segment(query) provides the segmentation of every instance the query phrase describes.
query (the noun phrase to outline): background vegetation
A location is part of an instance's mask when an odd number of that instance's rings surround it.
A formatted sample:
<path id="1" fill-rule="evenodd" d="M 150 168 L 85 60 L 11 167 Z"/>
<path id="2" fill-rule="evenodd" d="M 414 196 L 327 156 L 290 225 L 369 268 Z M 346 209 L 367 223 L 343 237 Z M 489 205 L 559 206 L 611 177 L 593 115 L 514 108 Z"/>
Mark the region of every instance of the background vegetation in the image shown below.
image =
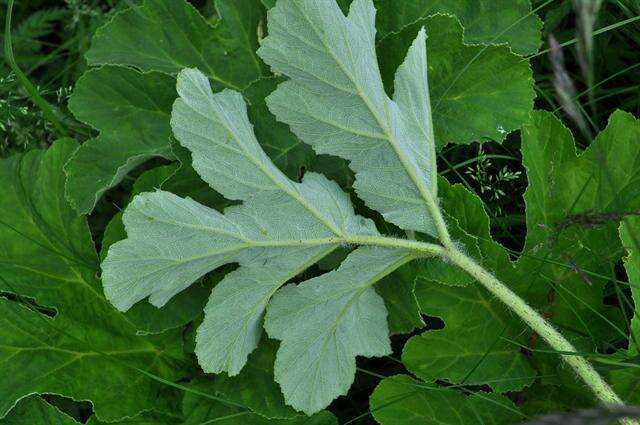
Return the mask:
<path id="1" fill-rule="evenodd" d="M 536 97 L 535 108 L 550 111 L 571 129 L 579 149 L 589 147 L 598 133 L 606 127 L 611 114 L 618 108 L 640 117 L 640 0 L 579 1 L 559 0 L 533 0 L 533 8 L 544 23 L 540 51 L 529 56 L 534 73 Z M 81 142 L 96 136 L 99 132 L 73 117 L 67 102 L 80 76 L 89 68 L 85 58 L 94 32 L 117 12 L 142 3 L 134 0 L 31 0 L 18 2 L 14 7 L 10 31 L 14 60 L 40 95 L 51 107 L 59 126 L 55 125 L 43 109 L 26 90 L 9 63 L 8 52 L 0 53 L 0 157 L 4 158 L 36 148 L 46 148 L 64 132 Z M 516 256 L 524 249 L 526 232 L 524 193 L 527 187 L 526 171 L 522 163 L 521 132 L 515 131 L 501 144 L 490 141 L 444 147 L 439 156 L 439 170 L 450 182 L 462 184 L 474 192 L 484 201 L 490 218 L 492 236 Z M 398 355 L 380 359 L 364 359 L 358 363 L 359 371 L 349 395 L 336 400 L 329 409 L 341 423 L 372 423 L 369 397 L 382 377 L 407 372 L 397 358 L 405 343 L 415 333 L 394 336 L 393 342 Z M 137 168 L 119 185 L 100 200 L 89 217 L 91 232 L 100 247 L 108 223 L 128 202 L 137 178 L 146 171 L 170 162 L 163 159 L 155 159 Z M 557 388 L 539 382 L 540 397 L 525 397 L 516 390 L 508 396 L 530 418 L 542 413 L 589 407 L 592 403 L 580 397 L 567 397 Z M 621 259 L 617 256 L 598 260 L 611 271 L 605 278 L 605 304 L 618 307 L 626 317 L 604 319 L 627 328 L 632 314 L 630 289 L 616 284 L 628 281 Z M 624 337 L 606 341 L 596 341 L 599 352 L 586 348 L 585 356 L 592 357 L 600 370 L 624 370 L 631 375 L 631 387 L 625 394 L 629 399 L 640 405 L 640 358 L 597 362 L 600 354 L 612 354 L 629 343 Z M 48 407 L 53 405 L 80 421 L 85 421 L 93 416 L 92 406 L 86 402 L 77 402 L 55 395 L 44 395 Z M 192 2 L 211 23 L 218 20 L 213 0 L 200 0 Z M 587 215 L 571 218 L 589 226 L 594 226 L 617 217 Z M 184 386 L 179 382 L 167 387 L 173 391 L 197 394 L 198 385 Z M 160 419 L 144 414 L 134 423 L 172 423 L 165 415 Z M 589 271 L 579 270 L 568 257 L 564 265 L 585 276 L 585 285 L 589 285 Z M 443 327 L 440 319 L 424 316 L 427 329 Z M 7 0 L 0 0 L 0 17 L 6 21 Z M 334 169 L 336 178 L 348 183 L 344 169 Z M 184 332 L 187 342 L 192 328 L 188 326 Z M 11 297 L 10 291 L 1 291 L 0 295 Z M 580 303 L 581 293 L 571 295 Z M 131 380 L 135 379 L 136 371 L 131 371 Z"/>

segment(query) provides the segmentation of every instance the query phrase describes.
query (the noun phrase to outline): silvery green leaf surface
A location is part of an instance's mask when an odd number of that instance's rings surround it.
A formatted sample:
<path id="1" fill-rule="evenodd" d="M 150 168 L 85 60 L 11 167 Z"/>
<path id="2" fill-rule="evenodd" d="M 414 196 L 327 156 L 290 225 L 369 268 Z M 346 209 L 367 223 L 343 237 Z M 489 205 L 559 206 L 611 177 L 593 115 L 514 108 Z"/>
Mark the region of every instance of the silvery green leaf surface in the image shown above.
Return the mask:
<path id="1" fill-rule="evenodd" d="M 275 379 L 281 386 L 287 402 L 297 409 L 309 414 L 319 411 L 337 396 L 346 394 L 352 383 L 355 375 L 355 356 L 360 355 L 370 357 L 391 354 L 388 328 L 386 318 L 387 312 L 382 299 L 372 288 L 374 283 L 398 267 L 414 258 L 412 253 L 404 250 L 372 247 L 360 247 L 349 255 L 338 269 L 295 286 L 288 285 L 280 290 L 270 302 L 265 320 L 265 327 L 270 337 L 282 340 L 275 364 Z"/>
<path id="2" fill-rule="evenodd" d="M 436 197 L 436 169 L 427 80 L 425 33 L 421 31 L 408 51 L 406 59 L 398 69 L 395 81 L 396 90 L 393 101 L 385 93 L 377 61 L 375 47 L 375 10 L 370 0 L 355 0 L 346 18 L 334 0 L 280 0 L 268 13 L 268 35 L 261 44 L 259 54 L 275 71 L 290 77 L 267 100 L 268 106 L 279 120 L 290 125 L 295 134 L 319 152 L 347 158 L 356 174 L 355 190 L 368 206 L 379 211 L 385 219 L 403 228 L 435 235 L 435 229 L 424 199 Z"/>
<path id="3" fill-rule="evenodd" d="M 198 331 L 196 351 L 203 369 L 209 372 L 227 371 L 231 375 L 237 374 L 260 339 L 262 315 L 269 299 L 280 286 L 337 247 L 348 234 L 378 234 L 372 222 L 355 215 L 349 199 L 336 184 L 317 174 L 308 173 L 302 183 L 293 182 L 275 167 L 258 144 L 248 120 L 244 101 L 238 93 L 226 90 L 214 95 L 205 76 L 197 70 L 184 70 L 178 78 L 178 91 L 181 97 L 174 106 L 172 125 L 177 139 L 192 152 L 194 169 L 215 189 L 230 199 L 245 201 L 242 205 L 229 207 L 222 213 L 191 200 L 161 191 L 139 195 L 131 202 L 123 217 L 128 239 L 113 244 L 103 264 L 103 277 L 106 296 L 122 311 L 147 296 L 152 304 L 161 306 L 204 274 L 224 264 L 238 262 L 241 268 L 230 273 L 215 287 L 205 311 L 205 319 Z"/>

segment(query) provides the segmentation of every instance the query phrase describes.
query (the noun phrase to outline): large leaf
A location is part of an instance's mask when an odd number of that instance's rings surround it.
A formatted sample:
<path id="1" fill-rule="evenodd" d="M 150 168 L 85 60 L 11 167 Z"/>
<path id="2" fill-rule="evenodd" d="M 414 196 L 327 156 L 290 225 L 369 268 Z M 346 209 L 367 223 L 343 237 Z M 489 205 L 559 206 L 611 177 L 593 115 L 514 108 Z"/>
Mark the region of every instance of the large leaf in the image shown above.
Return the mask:
<path id="1" fill-rule="evenodd" d="M 0 192 L 0 240 L 5 241 L 0 252 L 0 289 L 5 297 L 0 299 L 0 415 L 4 415 L 18 399 L 32 393 L 57 393 L 79 400 L 91 400 L 98 416 L 107 420 L 113 420 L 158 406 L 167 388 L 135 372 L 135 368 L 143 369 L 167 379 L 176 379 L 182 376 L 182 348 L 178 332 L 152 338 L 136 336 L 137 325 L 114 309 L 103 297 L 100 283 L 97 279 L 97 257 L 86 221 L 78 217 L 64 199 L 64 175 L 61 168 L 78 145 L 73 140 L 59 140 L 47 151 L 34 151 L 3 160 L 0 166 L 0 183 L 4 189 Z"/>
<path id="2" fill-rule="evenodd" d="M 104 192 L 119 183 L 131 170 L 152 157 L 174 158 L 170 146 L 171 131 L 169 121 L 171 106 L 175 98 L 174 80 L 170 76 L 155 72 L 143 74 L 128 68 L 106 66 L 86 72 L 78 81 L 68 106 L 77 119 L 86 123 L 100 131 L 100 136 L 85 142 L 70 159 L 65 168 L 67 176 L 66 195 L 73 207 L 80 213 L 89 213 Z"/>
<path id="3" fill-rule="evenodd" d="M 172 125 L 176 138 L 192 152 L 194 168 L 206 182 L 229 199 L 243 201 L 243 205 L 228 207 L 223 214 L 190 200 L 162 191 L 136 196 L 122 217 L 129 237 L 112 245 L 102 266 L 107 297 L 119 308 L 125 310 L 147 296 L 153 305 L 161 306 L 200 276 L 226 263 L 235 262 L 241 265 L 216 286 L 205 310 L 205 318 L 198 330 L 196 353 L 204 371 L 237 374 L 260 339 L 262 317 L 268 301 L 281 285 L 342 244 L 374 240 L 378 234 L 372 222 L 355 215 L 349 199 L 335 184 L 314 173 L 307 173 L 300 184 L 290 180 L 271 162 L 256 140 L 241 95 L 228 90 L 213 94 L 206 76 L 197 70 L 184 70 L 178 78 L 179 99 L 174 106 Z M 282 385 L 287 403 L 308 413 L 318 411 L 337 395 L 345 393 L 353 379 L 356 355 L 381 355 L 389 352 L 386 311 L 381 300 L 369 286 L 417 255 L 404 247 L 395 249 L 362 248 L 354 252 L 343 266 L 336 271 L 337 285 L 325 285 L 323 317 L 313 323 L 322 323 L 332 319 L 336 327 L 315 329 L 318 340 L 330 344 L 339 340 L 349 343 L 327 357 L 317 358 L 311 371 L 307 367 L 282 368 L 283 360 L 276 361 L 275 379 Z M 416 150 L 433 160 L 433 147 L 428 134 L 429 109 L 425 74 L 413 69 L 424 70 L 425 60 L 423 33 L 398 72 L 398 105 L 385 96 L 380 77 L 374 86 L 381 89 L 387 106 L 394 110 L 393 131 L 402 131 L 414 138 L 410 143 L 396 146 L 400 151 L 396 157 L 394 176 L 412 177 L 424 195 L 433 201 L 435 185 L 412 160 L 403 164 L 398 158 L 413 158 Z M 312 345 L 298 344 L 305 322 L 299 321 L 297 326 L 282 330 L 280 325 L 268 326 L 271 336 L 284 340 L 278 358 L 290 357 L 293 350 L 313 357 Z M 371 275 L 356 276 L 352 263 L 361 265 L 372 258 L 377 259 Z M 276 323 L 290 310 L 279 301 L 274 301 L 275 311 L 266 322 Z M 306 381 L 309 397 L 299 397 L 295 385 Z M 336 4 L 308 2 L 307 7 L 331 10 Z M 299 288 L 302 294 L 317 287 L 314 280 Z M 359 13 L 371 13 L 371 3 L 361 2 Z M 421 100 L 411 97 L 416 88 L 426 95 Z M 425 219 L 428 212 L 422 204 L 415 206 Z M 393 153 L 387 143 L 377 155 Z M 354 327 L 354 319 L 363 315 L 368 318 Z M 329 376 L 327 382 L 310 376 Z M 416 223 L 415 228 L 425 229 L 425 223 Z M 407 190 L 420 191 L 411 185 Z M 405 220 L 416 220 L 405 214 Z"/>
<path id="4" fill-rule="evenodd" d="M 530 0 L 450 0 L 444 1 L 422 0 L 375 0 L 379 13 L 378 23 L 381 33 L 386 34 L 400 31 L 404 28 L 423 18 L 440 13 L 455 15 L 460 21 L 464 29 L 465 42 L 469 44 L 497 44 L 508 43 L 513 51 L 521 55 L 536 53 L 541 42 L 540 32 L 542 23 L 536 14 L 532 12 Z"/>
<path id="5" fill-rule="evenodd" d="M 197 334 L 196 353 L 204 371 L 237 374 L 260 339 L 262 316 L 267 308 L 265 324 L 270 336 L 282 340 L 275 366 L 275 379 L 280 383 L 287 403 L 307 413 L 317 412 L 334 398 L 347 391 L 354 377 L 356 355 L 377 356 L 390 352 L 384 304 L 371 285 L 413 258 L 433 252 L 417 242 L 381 237 L 371 222 L 355 215 L 349 198 L 334 184 L 318 174 L 307 173 L 300 184 L 287 178 L 269 159 L 256 140 L 241 95 L 228 89 L 214 95 L 205 74 L 189 68 L 178 76 L 178 100 L 171 115 L 175 138 L 192 152 L 194 168 L 204 180 L 228 199 L 243 202 L 220 212 L 164 191 L 138 195 L 123 214 L 128 238 L 111 246 L 103 265 L 106 296 L 123 311 L 143 298 L 160 307 L 204 274 L 228 262 L 240 264 L 213 291 Z M 404 228 L 435 234 L 431 214 L 436 207 L 435 153 L 428 98 L 425 31 L 419 32 L 396 74 L 394 100 L 387 97 L 376 65 L 374 11 L 371 0 L 354 1 L 347 18 L 334 1 L 281 1 L 270 11 L 269 36 L 262 42 L 261 55 L 277 71 L 290 76 L 267 101 L 270 109 L 318 152 L 343 156 L 356 172 L 355 191 L 388 220 Z M 337 270 L 275 293 L 280 286 L 344 243 L 387 247 L 357 247 Z M 486 247 L 492 271 L 505 264 L 511 268 L 507 254 L 491 241 Z M 471 220 L 458 223 L 459 233 L 480 244 L 461 227 L 476 227 L 487 233 L 486 219 L 479 225 Z M 514 371 L 526 373 L 520 379 L 527 382 L 530 372 L 517 357 Z M 495 362 L 490 362 L 478 379 L 496 374 Z"/>
<path id="6" fill-rule="evenodd" d="M 186 393 L 182 403 L 183 415 L 185 419 L 182 425 L 201 425 L 207 423 L 214 423 L 226 425 L 234 425 L 238 424 L 247 425 L 337 425 L 337 421 L 334 415 L 327 411 L 320 412 L 310 417 L 303 416 L 299 416 L 289 419 L 269 419 L 242 408 L 222 403 L 200 395 L 192 393 Z M 190 384 L 190 387 L 200 392 L 207 394 L 215 393 L 217 384 L 213 383 L 196 380 Z"/>
<path id="7" fill-rule="evenodd" d="M 620 236 L 625 247 L 627 249 L 628 255 L 625 260 L 625 268 L 629 279 L 629 283 L 635 308 L 630 327 L 631 331 L 629 343 L 629 349 L 632 354 L 640 354 L 640 258 L 640 218 L 636 217 L 632 217 L 625 220 L 621 226 L 620 231 Z"/>
<path id="8" fill-rule="evenodd" d="M 616 234 L 616 229 L 621 218 L 640 210 L 640 145 L 636 142 L 640 137 L 640 121 L 627 113 L 619 111 L 612 114 L 606 127 L 586 150 L 578 155 L 570 132 L 550 113 L 536 112 L 528 125 L 523 128 L 523 162 L 526 167 L 529 185 L 525 195 L 527 223 L 526 254 L 519 262 L 519 269 L 529 268 L 545 279 L 536 284 L 546 286 L 556 294 L 550 312 L 552 320 L 559 325 L 588 335 L 594 341 L 614 341 L 622 336 L 616 328 L 623 327 L 619 311 L 603 302 L 605 280 L 596 275 L 610 275 L 611 265 L 619 260 L 624 253 Z M 564 268 L 557 264 L 567 264 Z"/>
<path id="9" fill-rule="evenodd" d="M 640 209 L 640 165 L 637 160 L 640 155 L 640 144 L 636 143 L 640 136 L 640 121 L 628 113 L 617 111 L 612 114 L 606 127 L 586 150 L 578 155 L 571 133 L 559 120 L 549 113 L 537 110 L 528 125 L 523 128 L 523 162 L 526 167 L 529 186 L 525 195 L 528 229 L 526 247 L 530 250 L 557 239 L 557 232 L 573 227 L 589 228 L 611 221 L 615 221 L 628 214 Z"/>
<path id="10" fill-rule="evenodd" d="M 78 425 L 79 423 L 70 416 L 62 412 L 58 409 L 37 396 L 30 396 L 20 400 L 4 419 L 0 419 L 0 425 L 32 425 L 36 424 L 49 425 Z"/>
<path id="11" fill-rule="evenodd" d="M 479 140 L 491 140 L 502 142 L 508 133 L 517 129 L 528 121 L 534 98 L 532 72 L 528 63 L 505 46 L 464 45 L 462 38 L 462 28 L 454 17 L 438 15 L 421 19 L 397 32 L 385 37 L 379 44 L 382 74 L 387 87 L 392 86 L 395 69 L 401 63 L 408 48 L 421 28 L 425 28 L 427 35 L 426 44 L 429 57 L 429 84 L 436 144 L 441 147 L 447 143 L 469 143 Z"/>
<path id="12" fill-rule="evenodd" d="M 258 0 L 235 1 L 220 0 L 216 2 L 221 21 L 214 28 L 186 0 L 146 0 L 140 8 L 136 6 L 120 13 L 96 32 L 87 56 L 89 63 L 95 65 L 123 65 L 135 67 L 143 72 L 117 66 L 106 66 L 88 71 L 78 82 L 70 102 L 70 108 L 77 118 L 100 131 L 99 136 L 84 143 L 65 168 L 68 175 L 67 196 L 78 213 L 89 213 L 105 191 L 116 185 L 134 168 L 153 157 L 171 158 L 169 117 L 172 103 L 175 98 L 175 80 L 171 77 L 184 67 L 198 66 L 220 87 L 245 88 L 264 74 L 264 66 L 255 53 L 257 46 L 257 28 L 264 14 Z M 287 161 L 290 147 L 289 139 L 279 138 L 277 144 L 284 152 L 280 161 Z M 252 99 L 265 85 L 261 84 L 246 94 Z M 304 153 L 297 150 L 290 152 L 304 158 Z M 269 128 L 268 120 L 273 118 L 266 117 L 264 127 Z"/>
<path id="13" fill-rule="evenodd" d="M 397 375 L 383 379 L 370 397 L 370 409 L 377 422 L 383 425 L 423 424 L 428 425 L 463 425 L 478 423 L 495 425 L 519 423 L 524 416 L 508 398 L 498 395 L 479 392 L 471 395 L 453 389 L 439 388 L 435 386 L 423 383 L 405 375 Z"/>
<path id="14" fill-rule="evenodd" d="M 215 2 L 220 20 L 216 26 L 209 24 L 187 0 L 144 0 L 142 7 L 133 7 L 120 13 L 105 25 L 97 30 L 93 38 L 91 47 L 86 56 L 90 65 L 112 64 L 133 66 L 143 71 L 157 71 L 174 75 L 186 67 L 198 67 L 220 86 L 242 89 L 261 76 L 264 70 L 255 52 L 258 46 L 257 35 L 259 22 L 263 17 L 263 9 L 258 0 L 219 0 Z"/>
<path id="15" fill-rule="evenodd" d="M 279 120 L 288 123 L 299 137 L 314 148 L 317 153 L 326 153 L 346 158 L 356 173 L 355 190 L 367 205 L 381 212 L 385 219 L 403 228 L 435 235 L 435 229 L 425 198 L 434 200 L 436 192 L 436 170 L 427 81 L 427 66 L 424 30 L 418 34 L 396 76 L 394 101 L 385 92 L 378 68 L 375 47 L 375 9 L 370 1 L 358 0 L 352 3 L 349 16 L 345 17 L 334 0 L 310 1 L 281 0 L 270 10 L 268 26 L 269 36 L 263 40 L 258 54 L 275 70 L 292 78 L 280 86 L 267 100 L 269 107 Z"/>

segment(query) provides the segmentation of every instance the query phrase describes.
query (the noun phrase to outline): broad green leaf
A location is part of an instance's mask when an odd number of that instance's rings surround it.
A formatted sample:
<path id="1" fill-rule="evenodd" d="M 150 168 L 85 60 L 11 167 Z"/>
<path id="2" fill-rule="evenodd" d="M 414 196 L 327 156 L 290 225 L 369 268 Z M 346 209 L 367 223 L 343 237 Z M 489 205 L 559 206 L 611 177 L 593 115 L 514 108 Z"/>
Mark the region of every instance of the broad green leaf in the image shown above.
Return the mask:
<path id="1" fill-rule="evenodd" d="M 507 134 L 519 128 L 528 121 L 535 96 L 531 69 L 528 63 L 505 46 L 464 45 L 462 38 L 462 27 L 454 17 L 438 15 L 421 19 L 386 37 L 379 44 L 378 49 L 381 59 L 381 71 L 386 87 L 392 87 L 393 74 L 417 34 L 423 27 L 427 32 L 426 47 L 428 54 L 429 85 L 436 144 L 441 147 L 448 143 L 468 143 L 486 140 L 503 141 Z"/>
<path id="2" fill-rule="evenodd" d="M 632 405 L 636 405 L 640 404 L 640 369 L 636 360 L 633 367 L 625 366 L 610 371 L 607 375 L 607 381 L 610 382 L 613 388 L 620 397 L 626 402 Z"/>
<path id="3" fill-rule="evenodd" d="M 351 253 L 338 269 L 295 286 L 289 285 L 280 290 L 270 302 L 265 320 L 265 328 L 269 336 L 282 341 L 275 364 L 275 378 L 280 385 L 288 403 L 298 410 L 311 414 L 320 410 L 327 405 L 338 395 L 345 395 L 353 382 L 355 374 L 355 357 L 359 355 L 369 357 L 391 354 L 384 302 L 371 286 L 382 277 L 413 258 L 411 252 L 370 247 L 360 247 Z"/>
<path id="4" fill-rule="evenodd" d="M 176 137 L 193 154 L 193 167 L 211 186 L 229 199 L 246 201 L 241 205 L 227 208 L 223 214 L 195 202 L 163 191 L 139 195 L 131 202 L 123 217 L 129 238 L 112 245 L 103 266 L 104 287 L 108 298 L 122 311 L 144 298 L 160 307 L 202 275 L 226 263 L 237 262 L 242 266 L 228 275 L 216 286 L 205 310 L 205 320 L 199 328 L 196 351 L 203 369 L 210 372 L 228 371 L 231 376 L 237 374 L 260 339 L 262 315 L 269 299 L 281 285 L 339 246 L 351 234 L 377 235 L 373 223 L 355 215 L 349 199 L 335 184 L 316 174 L 307 173 L 302 183 L 293 182 L 274 166 L 256 140 L 247 117 L 245 102 L 237 92 L 225 91 L 214 95 L 205 76 L 196 70 L 187 70 L 179 75 L 178 91 L 181 97 L 175 104 L 172 122 Z"/>
<path id="5" fill-rule="evenodd" d="M 44 400 L 37 396 L 30 396 L 20 400 L 7 415 L 7 416 L 0 420 L 0 425 L 33 425 L 37 424 L 48 425 L 78 425 L 79 423 L 70 416 L 64 413 Z"/>
<path id="6" fill-rule="evenodd" d="M 423 314 L 440 318 L 444 321 L 444 329 L 430 330 L 411 338 L 404 347 L 402 359 L 407 369 L 425 381 L 446 380 L 455 384 L 487 384 L 499 392 L 522 389 L 533 381 L 535 373 L 518 346 L 507 340 L 518 339 L 525 327 L 502 304 L 476 283 L 463 287 L 450 286 L 459 273 L 437 275 L 446 277 L 446 285 L 438 285 L 426 264 L 425 271 L 417 275 L 415 294 Z M 470 233 L 468 239 L 474 241 L 482 253 L 481 264 L 508 282 L 515 280 L 514 290 L 523 284 L 513 277 L 515 273 L 505 250 L 491 239 L 486 212 L 480 199 L 460 185 L 451 186 L 444 179 L 439 184 L 443 208 L 451 215 L 457 217 L 456 224 Z"/>
<path id="7" fill-rule="evenodd" d="M 620 228 L 620 236 L 628 254 L 625 260 L 625 268 L 629 279 L 629 283 L 635 308 L 635 312 L 631 321 L 631 333 L 629 343 L 629 352 L 636 354 L 640 354 L 640 262 L 639 258 L 640 254 L 640 219 L 637 217 L 631 217 L 624 220 Z"/>
<path id="8" fill-rule="evenodd" d="M 0 416 L 4 415 L 18 399 L 32 393 L 55 393 L 81 400 L 91 400 L 97 415 L 106 420 L 114 420 L 153 408 L 167 391 L 165 387 L 138 374 L 133 368 L 143 369 L 167 379 L 182 378 L 184 358 L 178 331 L 157 337 L 138 337 L 136 324 L 115 310 L 104 297 L 98 279 L 98 262 L 87 224 L 64 200 L 64 181 L 63 166 L 78 145 L 71 139 L 58 140 L 48 151 L 35 151 L 1 160 L 0 168 L 0 240 L 7 241 L 0 251 L 0 289 L 6 298 L 0 298 Z M 39 311 L 55 314 L 54 318 L 43 315 Z M 43 308 L 31 306 L 29 298 Z"/>
<path id="9" fill-rule="evenodd" d="M 87 58 L 91 65 L 110 65 L 88 71 L 79 81 L 70 102 L 70 108 L 77 118 L 100 131 L 99 137 L 86 141 L 65 167 L 68 175 L 67 197 L 78 212 L 89 213 L 102 194 L 119 183 L 131 170 L 153 157 L 171 158 L 169 114 L 175 95 L 175 80 L 171 77 L 184 67 L 195 66 L 206 71 L 209 78 L 216 82 L 217 87 L 245 88 L 264 74 L 264 68 L 256 54 L 258 25 L 264 14 L 258 0 L 218 0 L 216 4 L 221 20 L 214 28 L 185 0 L 146 0 L 142 6 L 135 6 L 118 14 L 95 34 Z M 269 86 L 269 82 L 257 84 L 246 93 L 249 99 L 255 99 L 258 127 L 280 132 L 273 143 L 280 150 L 278 164 L 291 160 L 292 164 L 310 158 L 304 148 L 293 148 L 301 143 L 290 136 L 283 138 L 282 127 L 271 127 L 273 118 L 264 113 L 263 101 L 256 99 Z M 133 66 L 143 73 L 120 66 Z"/>
<path id="10" fill-rule="evenodd" d="M 201 425 L 205 423 L 213 423 L 227 425 L 321 425 L 338 425 L 335 416 L 326 410 L 309 417 L 299 416 L 289 419 L 268 419 L 243 408 L 226 404 L 187 391 L 184 397 L 182 405 L 184 420 L 183 425 Z M 216 392 L 216 382 L 197 381 L 191 382 L 190 387 L 200 392 L 211 394 Z"/>
<path id="11" fill-rule="evenodd" d="M 169 118 L 172 104 L 175 99 L 175 82 L 170 76 L 155 72 L 143 74 L 128 68 L 106 66 L 86 72 L 78 81 L 68 106 L 77 119 L 100 131 L 100 136 L 85 142 L 71 158 L 65 169 L 67 176 L 66 195 L 73 207 L 80 213 L 89 213 L 104 192 L 119 183 L 134 168 L 153 157 L 174 158 L 169 144 L 171 133 Z"/>
<path id="12" fill-rule="evenodd" d="M 198 67 L 219 85 L 241 90 L 265 72 L 255 52 L 258 46 L 257 35 L 259 23 L 264 13 L 259 0 L 219 0 L 215 2 L 220 19 L 216 26 L 210 25 L 191 4 L 184 0 L 144 0 L 141 7 L 133 7 L 118 14 L 105 25 L 97 30 L 92 40 L 92 45 L 86 56 L 90 66 L 107 64 L 132 66 L 145 72 L 156 71 L 174 75 L 185 67 Z"/>
<path id="13" fill-rule="evenodd" d="M 95 415 L 90 417 L 86 424 L 89 425 L 134 425 L 176 425 L 176 415 L 158 413 L 151 411 L 145 411 L 132 418 L 127 418 L 114 422 L 105 422 L 98 419 Z"/>
<path id="14" fill-rule="evenodd" d="M 375 289 L 383 299 L 388 312 L 388 319 L 389 330 L 391 334 L 409 333 L 424 326 L 417 301 L 414 294 L 415 277 L 420 267 L 414 262 L 403 266 L 382 279 L 375 285 Z"/>
<path id="15" fill-rule="evenodd" d="M 370 409 L 374 418 L 382 425 L 410 425 L 414 424 L 433 425 L 457 425 L 480 424 L 503 425 L 518 423 L 525 417 L 508 398 L 495 394 L 478 392 L 470 395 L 452 389 L 442 388 L 420 382 L 406 375 L 397 375 L 386 378 L 379 383 L 370 398 Z"/>
<path id="16" fill-rule="evenodd" d="M 450 0 L 444 1 L 422 0 L 373 0 L 378 12 L 376 20 L 380 38 L 396 33 L 419 20 L 438 14 L 455 15 L 465 29 L 465 44 L 500 44 L 507 43 L 513 51 L 520 55 L 534 54 L 541 44 L 541 34 L 542 22 L 532 10 L 530 0 Z M 339 0 L 338 3 L 343 10 L 347 10 L 351 0 Z M 276 4 L 276 0 L 261 0 L 265 7 L 270 8 Z"/>
<path id="17" fill-rule="evenodd" d="M 531 12 L 531 0 L 450 0 L 444 1 L 422 0 L 374 0 L 379 13 L 378 24 L 380 32 L 384 35 L 400 31 L 419 20 L 439 13 L 455 15 L 463 26 L 465 43 L 470 44 L 497 44 L 508 43 L 513 51 L 521 55 L 533 54 L 537 51 L 541 43 L 540 31 L 543 24 L 535 13 Z"/>
<path id="18" fill-rule="evenodd" d="M 345 17 L 334 0 L 310 1 L 280 0 L 269 12 L 268 37 L 263 40 L 258 54 L 276 71 L 291 77 L 267 98 L 267 105 L 279 120 L 289 124 L 295 134 L 321 154 L 331 154 L 347 159 L 356 174 L 355 191 L 369 206 L 381 212 L 385 219 L 403 228 L 435 235 L 435 228 L 425 200 L 436 197 L 436 169 L 427 80 L 427 62 L 424 30 L 420 32 L 396 74 L 394 100 L 390 99 L 385 92 L 378 68 L 375 47 L 375 10 L 370 0 L 358 0 L 352 3 L 349 16 Z"/>
<path id="19" fill-rule="evenodd" d="M 300 415 L 290 407 L 286 406 L 282 392 L 274 379 L 274 363 L 278 346 L 275 341 L 266 338 L 261 341 L 259 347 L 248 357 L 247 364 L 237 376 L 232 377 L 222 374 L 212 377 L 213 383 L 207 383 L 209 392 L 241 405 L 266 418 L 277 419 L 285 419 Z"/>
<path id="20" fill-rule="evenodd" d="M 640 136 L 640 121 L 627 112 L 617 111 L 612 114 L 606 127 L 586 150 L 578 155 L 570 131 L 550 113 L 535 111 L 530 123 L 523 128 L 523 161 L 526 167 L 529 186 L 525 195 L 528 229 L 526 247 L 531 250 L 557 238 L 556 232 L 572 227 L 593 227 L 610 221 L 614 222 L 640 208 L 640 165 L 637 160 L 640 155 L 640 144 L 636 143 Z"/>
<path id="21" fill-rule="evenodd" d="M 536 285 L 545 286 L 555 294 L 550 314 L 551 320 L 564 328 L 573 329 L 592 338 L 593 342 L 608 341 L 612 343 L 626 334 L 619 309 L 603 304 L 605 280 L 596 275 L 610 276 L 612 265 L 624 255 L 616 230 L 620 219 L 640 208 L 640 163 L 636 160 L 640 154 L 640 122 L 628 113 L 619 111 L 613 113 L 607 126 L 584 152 L 578 155 L 570 132 L 551 113 L 537 112 L 523 129 L 522 153 L 529 183 L 525 196 L 527 221 L 526 256 L 519 260 L 519 268 L 529 268 L 542 278 Z"/>

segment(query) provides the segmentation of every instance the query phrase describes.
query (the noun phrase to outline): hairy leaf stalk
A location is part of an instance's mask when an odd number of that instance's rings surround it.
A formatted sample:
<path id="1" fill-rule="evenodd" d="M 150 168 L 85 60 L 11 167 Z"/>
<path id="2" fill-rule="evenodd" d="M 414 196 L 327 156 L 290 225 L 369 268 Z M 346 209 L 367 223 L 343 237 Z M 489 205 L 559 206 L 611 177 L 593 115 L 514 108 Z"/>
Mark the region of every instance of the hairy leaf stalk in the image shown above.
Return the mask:
<path id="1" fill-rule="evenodd" d="M 574 354 L 577 350 L 570 342 L 536 311 L 498 279 L 458 248 L 451 240 L 439 210 L 430 209 L 437 212 L 439 217 L 436 221 L 438 230 L 444 233 L 440 235 L 443 246 L 417 241 L 413 241 L 390 237 L 349 236 L 344 242 L 362 245 L 370 245 L 410 249 L 416 251 L 420 257 L 442 256 L 468 273 L 491 293 L 505 304 L 533 330 L 537 333 L 554 349 L 559 352 L 562 357 L 593 392 L 598 399 L 605 405 L 618 404 L 623 405 L 624 403 L 587 360 L 581 356 Z M 639 421 L 628 419 L 620 421 L 626 425 L 637 425 Z"/>
<path id="2" fill-rule="evenodd" d="M 616 404 L 625 405 L 622 400 L 604 380 L 591 364 L 583 357 L 576 354 L 576 348 L 546 320 L 520 297 L 499 280 L 450 242 L 450 237 L 446 228 L 440 226 L 439 230 L 445 232 L 443 240 L 444 248 L 441 255 L 468 273 L 491 293 L 505 304 L 522 320 L 533 330 L 538 334 L 555 350 L 559 352 L 561 356 L 591 390 L 600 401 L 606 405 Z M 623 419 L 619 422 L 625 425 L 638 425 L 638 421 L 630 419 Z"/>

